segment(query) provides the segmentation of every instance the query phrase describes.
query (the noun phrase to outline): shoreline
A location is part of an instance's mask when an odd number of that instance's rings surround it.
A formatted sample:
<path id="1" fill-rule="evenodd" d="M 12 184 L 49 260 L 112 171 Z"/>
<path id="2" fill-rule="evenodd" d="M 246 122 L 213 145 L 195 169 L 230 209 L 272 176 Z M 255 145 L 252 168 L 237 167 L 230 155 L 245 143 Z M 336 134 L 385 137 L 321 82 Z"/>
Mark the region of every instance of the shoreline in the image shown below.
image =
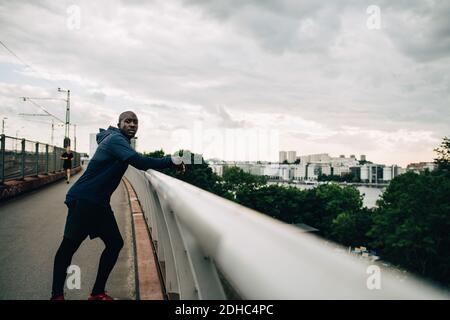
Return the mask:
<path id="1" fill-rule="evenodd" d="M 291 185 L 299 185 L 314 186 L 318 186 L 323 184 L 332 183 L 345 186 L 359 186 L 375 188 L 381 189 L 385 188 L 389 186 L 389 183 L 376 184 L 366 183 L 362 183 L 350 182 L 352 183 L 342 182 L 331 181 L 323 182 L 316 182 L 318 181 L 308 183 L 297 181 L 296 182 L 289 180 L 290 181 L 282 180 L 276 180 L 270 179 L 266 182 L 269 183 L 279 183 Z"/>

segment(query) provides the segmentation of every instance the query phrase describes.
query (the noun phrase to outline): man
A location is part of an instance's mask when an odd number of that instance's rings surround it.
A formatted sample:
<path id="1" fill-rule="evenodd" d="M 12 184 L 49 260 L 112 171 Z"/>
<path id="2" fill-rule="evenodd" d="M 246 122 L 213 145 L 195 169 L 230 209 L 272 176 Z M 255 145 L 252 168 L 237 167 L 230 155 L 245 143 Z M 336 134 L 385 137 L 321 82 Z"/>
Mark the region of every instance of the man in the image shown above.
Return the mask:
<path id="1" fill-rule="evenodd" d="M 67 146 L 66 148 L 66 152 L 63 153 L 60 158 L 65 161 L 63 163 L 63 168 L 66 173 L 66 183 L 69 184 L 70 180 L 71 171 L 72 165 L 73 154 L 70 150 L 70 146 Z"/>
<path id="2" fill-rule="evenodd" d="M 116 262 L 120 251 L 123 246 L 123 241 L 110 205 L 110 197 L 118 185 L 129 164 L 140 170 L 174 167 L 184 172 L 184 165 L 180 157 L 151 158 L 139 155 L 130 145 L 130 139 L 134 137 L 138 129 L 138 118 L 132 111 L 125 111 L 119 117 L 118 128 L 110 127 L 106 130 L 101 129 L 97 136 L 98 147 L 85 172 L 67 193 L 65 202 L 68 207 L 68 214 L 64 232 L 64 238 L 56 254 L 54 264 L 52 294 L 52 300 L 64 300 L 64 285 L 66 277 L 66 271 L 70 264 L 73 255 L 87 236 L 92 239 L 99 237 L 105 244 L 105 248 L 101 256 L 96 280 L 89 300 L 114 300 L 106 293 L 105 288 L 108 277 Z"/>

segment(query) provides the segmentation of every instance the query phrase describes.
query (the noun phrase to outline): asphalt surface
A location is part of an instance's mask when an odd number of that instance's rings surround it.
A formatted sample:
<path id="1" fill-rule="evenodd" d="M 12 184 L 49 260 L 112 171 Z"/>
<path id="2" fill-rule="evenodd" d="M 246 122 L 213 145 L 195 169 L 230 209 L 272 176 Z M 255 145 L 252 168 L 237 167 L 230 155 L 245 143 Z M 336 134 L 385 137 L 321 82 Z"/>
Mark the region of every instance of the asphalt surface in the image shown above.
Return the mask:
<path id="1" fill-rule="evenodd" d="M 69 188 L 82 173 L 72 178 L 71 184 L 67 185 L 64 180 L 20 196 L 0 204 L 0 299 L 29 300 L 45 300 L 50 299 L 54 256 L 62 239 L 67 211 L 64 199 Z M 111 205 L 113 210 L 125 243 L 116 265 L 109 278 L 106 289 L 111 296 L 120 299 L 135 299 L 136 294 L 134 256 L 130 210 L 124 186 L 122 182 L 112 196 Z M 100 256 L 104 246 L 103 242 L 99 239 L 91 240 L 87 238 L 75 254 L 72 260 L 72 265 L 77 265 L 81 272 L 81 289 L 71 289 L 65 288 L 66 299 L 86 300 L 89 295 L 95 280 Z"/>

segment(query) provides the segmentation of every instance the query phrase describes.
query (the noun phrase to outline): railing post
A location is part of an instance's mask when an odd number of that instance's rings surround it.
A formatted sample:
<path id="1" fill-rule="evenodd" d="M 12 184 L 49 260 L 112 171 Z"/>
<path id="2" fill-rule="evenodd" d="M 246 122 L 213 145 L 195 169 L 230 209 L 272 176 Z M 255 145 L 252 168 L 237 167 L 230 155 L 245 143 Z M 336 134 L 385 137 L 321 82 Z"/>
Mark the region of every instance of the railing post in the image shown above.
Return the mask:
<path id="1" fill-rule="evenodd" d="M 21 170 L 22 180 L 24 180 L 25 176 L 25 169 L 26 153 L 25 146 L 26 148 L 26 143 L 25 139 L 22 139 L 21 142 Z"/>
<path id="2" fill-rule="evenodd" d="M 54 164 L 53 169 L 53 173 L 56 173 L 56 148 L 57 147 L 53 146 L 53 162 Z"/>
<path id="3" fill-rule="evenodd" d="M 39 144 L 38 141 L 35 145 L 35 162 L 36 176 L 40 175 L 39 174 Z"/>
<path id="4" fill-rule="evenodd" d="M 48 151 L 49 147 L 47 143 L 46 145 L 46 173 L 48 176 L 49 170 L 49 155 Z"/>
<path id="5" fill-rule="evenodd" d="M 57 155 L 59 156 L 56 157 L 58 164 L 58 171 L 61 171 L 61 161 L 60 156 L 61 158 L 61 154 L 58 147 L 58 151 Z"/>
<path id="6" fill-rule="evenodd" d="M 5 162 L 5 139 L 6 139 L 4 134 L 1 134 L 1 141 L 0 158 L 0 167 L 1 165 L 0 174 L 0 183 L 3 184 L 5 179 L 4 180 L 5 172 L 5 166 L 4 168 Z"/>

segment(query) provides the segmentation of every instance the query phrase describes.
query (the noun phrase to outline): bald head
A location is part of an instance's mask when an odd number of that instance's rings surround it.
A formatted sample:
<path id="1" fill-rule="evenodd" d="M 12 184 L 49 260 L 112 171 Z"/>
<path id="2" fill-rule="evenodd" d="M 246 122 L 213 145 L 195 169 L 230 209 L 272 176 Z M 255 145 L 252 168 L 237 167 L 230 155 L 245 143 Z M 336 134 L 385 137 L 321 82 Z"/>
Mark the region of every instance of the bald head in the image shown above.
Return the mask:
<path id="1" fill-rule="evenodd" d="M 138 127 L 138 121 L 137 117 L 135 113 L 131 111 L 126 111 L 122 113 L 121 113 L 119 117 L 118 126 L 122 133 L 130 139 L 134 137 L 137 131 Z"/>
<path id="2" fill-rule="evenodd" d="M 118 123 L 120 124 L 122 121 L 123 120 L 128 117 L 133 117 L 137 119 L 137 118 L 136 114 L 132 111 L 124 111 L 126 112 L 122 112 L 119 116 Z"/>

